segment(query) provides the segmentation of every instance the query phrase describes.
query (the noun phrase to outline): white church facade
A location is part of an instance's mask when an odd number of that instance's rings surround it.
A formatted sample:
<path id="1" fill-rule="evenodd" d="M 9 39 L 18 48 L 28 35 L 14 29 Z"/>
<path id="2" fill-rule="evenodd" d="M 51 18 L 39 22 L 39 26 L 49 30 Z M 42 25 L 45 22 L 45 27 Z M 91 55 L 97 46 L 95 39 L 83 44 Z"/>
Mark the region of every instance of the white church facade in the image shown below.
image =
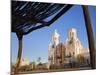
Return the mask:
<path id="1" fill-rule="evenodd" d="M 81 43 L 81 42 L 77 36 L 77 30 L 75 28 L 71 28 L 71 30 L 70 28 L 68 32 L 68 36 L 63 44 L 62 42 L 61 44 L 60 39 L 60 34 L 56 31 L 58 30 L 55 30 L 52 36 L 52 39 L 49 45 L 48 50 L 48 63 L 51 65 L 55 65 L 68 64 L 72 62 L 81 63 L 82 65 L 82 63 L 86 64 L 90 62 L 89 55 L 89 49 L 88 48 L 84 48 Z"/>

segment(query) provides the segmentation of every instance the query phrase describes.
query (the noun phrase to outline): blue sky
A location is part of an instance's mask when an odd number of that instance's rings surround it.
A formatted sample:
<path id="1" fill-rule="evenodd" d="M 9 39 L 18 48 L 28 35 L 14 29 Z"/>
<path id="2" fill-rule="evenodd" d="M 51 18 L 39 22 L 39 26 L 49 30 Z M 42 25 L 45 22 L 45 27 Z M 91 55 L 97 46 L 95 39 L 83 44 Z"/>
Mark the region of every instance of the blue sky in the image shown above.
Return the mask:
<path id="1" fill-rule="evenodd" d="M 22 58 L 26 58 L 30 61 L 37 61 L 37 58 L 40 57 L 41 57 L 41 61 L 43 62 L 47 62 L 48 60 L 48 46 L 51 40 L 51 37 L 55 29 L 57 29 L 58 33 L 59 31 L 60 37 L 60 42 L 64 43 L 67 37 L 68 31 L 68 29 L 72 28 L 72 27 L 77 29 L 77 33 L 78 37 L 80 40 L 82 44 L 85 48 L 88 48 L 88 42 L 86 30 L 85 25 L 84 18 L 81 6 L 80 5 L 76 5 L 74 6 L 67 12 L 57 20 L 49 27 L 45 27 L 34 31 L 29 34 L 24 36 L 23 39 L 23 47 Z M 17 37 L 15 33 L 11 33 L 11 54 L 12 58 L 11 61 L 14 62 L 16 61 L 18 48 L 18 42 Z M 94 39 L 96 39 L 96 7 L 94 6 L 89 6 L 89 12 L 91 20 L 92 27 L 93 29 Z"/>

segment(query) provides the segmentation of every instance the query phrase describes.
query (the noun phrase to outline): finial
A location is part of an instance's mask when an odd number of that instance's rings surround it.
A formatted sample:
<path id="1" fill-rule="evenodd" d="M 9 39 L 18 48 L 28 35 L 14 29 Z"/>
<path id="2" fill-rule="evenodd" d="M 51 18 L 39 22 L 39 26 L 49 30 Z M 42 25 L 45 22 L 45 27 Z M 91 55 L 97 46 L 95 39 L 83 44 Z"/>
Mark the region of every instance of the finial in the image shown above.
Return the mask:
<path id="1" fill-rule="evenodd" d="M 55 33 L 57 33 L 57 29 L 55 29 Z"/>

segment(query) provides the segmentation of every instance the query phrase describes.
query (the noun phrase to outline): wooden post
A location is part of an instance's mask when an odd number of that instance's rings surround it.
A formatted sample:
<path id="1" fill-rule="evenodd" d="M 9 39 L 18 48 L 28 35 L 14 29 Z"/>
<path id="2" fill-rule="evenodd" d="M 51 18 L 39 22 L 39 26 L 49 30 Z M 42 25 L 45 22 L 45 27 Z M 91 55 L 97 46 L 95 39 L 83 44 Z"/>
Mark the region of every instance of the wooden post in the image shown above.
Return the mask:
<path id="1" fill-rule="evenodd" d="M 88 10 L 88 6 L 84 5 L 82 6 L 84 17 L 85 22 L 87 33 L 89 45 L 90 57 L 91 67 L 92 69 L 96 69 L 96 52 L 94 42 L 93 31 L 92 30 L 90 18 Z"/>
<path id="2" fill-rule="evenodd" d="M 20 65 L 22 53 L 22 37 L 24 36 L 17 34 L 18 39 L 18 43 L 19 47 L 18 50 L 18 54 L 15 67 L 14 74 L 15 75 L 18 71 L 18 69 Z"/>

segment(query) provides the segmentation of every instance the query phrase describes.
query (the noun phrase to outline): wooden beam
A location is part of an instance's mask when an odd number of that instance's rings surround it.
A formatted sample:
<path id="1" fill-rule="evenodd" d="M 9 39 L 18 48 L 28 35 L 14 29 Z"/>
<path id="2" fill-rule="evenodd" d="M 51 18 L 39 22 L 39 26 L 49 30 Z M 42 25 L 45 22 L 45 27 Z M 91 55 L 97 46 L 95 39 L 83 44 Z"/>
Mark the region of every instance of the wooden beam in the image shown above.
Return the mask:
<path id="1" fill-rule="evenodd" d="M 90 18 L 88 8 L 88 6 L 84 5 L 82 6 L 84 17 L 85 22 L 87 33 L 89 45 L 90 57 L 91 65 L 92 69 L 95 69 L 96 67 L 96 51 L 94 43 L 94 40 L 92 28 Z"/>
<path id="2" fill-rule="evenodd" d="M 66 12 L 74 5 L 68 5 L 66 6 L 61 10 L 63 11 L 61 11 L 52 19 L 48 22 L 44 22 L 43 25 L 37 26 L 31 29 L 27 32 L 22 35 L 25 35 L 33 31 L 34 30 L 39 29 L 46 26 L 49 26 L 54 22 Z"/>
<path id="3" fill-rule="evenodd" d="M 17 34 L 18 40 L 19 49 L 18 50 L 18 54 L 16 62 L 14 71 L 14 75 L 18 73 L 18 69 L 20 65 L 21 61 L 22 51 L 22 37 L 24 36 Z"/>
<path id="4" fill-rule="evenodd" d="M 67 11 L 74 5 L 68 5 L 64 7 L 62 11 L 57 14 L 51 21 L 50 19 L 48 26 L 52 24 L 54 22 L 65 13 L 67 12 L 65 11 Z"/>

